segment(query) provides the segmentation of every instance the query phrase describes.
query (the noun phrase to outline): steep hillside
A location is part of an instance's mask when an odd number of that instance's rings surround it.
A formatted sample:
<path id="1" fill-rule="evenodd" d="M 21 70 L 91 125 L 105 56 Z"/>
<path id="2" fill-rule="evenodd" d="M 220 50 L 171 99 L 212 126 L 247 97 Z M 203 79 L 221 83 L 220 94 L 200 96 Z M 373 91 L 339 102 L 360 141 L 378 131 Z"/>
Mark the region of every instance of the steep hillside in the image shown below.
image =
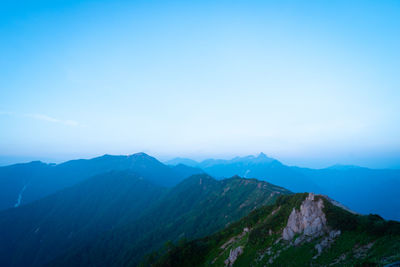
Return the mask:
<path id="1" fill-rule="evenodd" d="M 209 159 L 196 164 L 191 161 L 191 165 L 201 168 L 207 173 L 215 177 L 230 177 L 233 175 L 239 175 L 245 177 L 252 177 L 272 183 L 286 188 L 294 192 L 315 192 L 321 194 L 328 195 L 356 211 L 363 214 L 376 213 L 388 219 L 400 220 L 400 199 L 397 192 L 400 187 L 400 170 L 395 170 L 385 169 L 379 170 L 350 166 L 335 165 L 329 168 L 321 169 L 314 169 L 294 167 L 289 167 L 274 159 L 268 157 L 262 153 L 258 157 L 253 156 L 239 157 L 230 160 L 223 160 Z M 189 160 L 177 158 L 171 161 L 171 163 L 190 162 Z M 391 202 L 386 200 L 391 198 Z"/>
<path id="2" fill-rule="evenodd" d="M 171 245 L 158 254 L 152 254 L 143 262 L 143 266 L 206 266 L 210 265 L 221 266 L 349 266 L 359 265 L 370 266 L 389 264 L 400 260 L 400 223 L 392 221 L 386 221 L 376 215 L 362 216 L 354 214 L 337 206 L 335 202 L 324 196 L 305 193 L 279 197 L 275 204 L 257 209 L 248 216 L 217 233 L 208 237 L 180 244 L 176 246 Z"/>
<path id="3" fill-rule="evenodd" d="M 262 153 L 257 156 L 236 157 L 230 160 L 214 159 L 208 159 L 194 165 L 192 161 L 192 166 L 200 168 L 212 176 L 220 179 L 237 175 L 243 177 L 252 177 L 266 181 L 283 187 L 295 192 L 316 191 L 319 189 L 313 181 L 306 176 L 292 168 L 283 164 L 277 160 L 269 157 Z M 177 158 L 176 159 L 169 161 L 169 164 L 176 163 L 191 162 L 187 159 Z"/>
<path id="4" fill-rule="evenodd" d="M 87 160 L 73 160 L 58 165 L 39 162 L 34 162 L 23 164 L 18 164 L 4 167 L 0 167 L 0 210 L 22 205 L 41 198 L 62 189 L 78 183 L 92 176 L 107 172 L 114 170 L 129 170 L 147 178 L 156 184 L 163 186 L 174 186 L 182 180 L 193 174 L 202 173 L 199 169 L 184 166 L 170 167 L 163 164 L 154 158 L 149 156 L 144 153 L 138 153 L 128 156 L 117 156 L 107 155 Z"/>
<path id="5" fill-rule="evenodd" d="M 169 166 L 176 175 L 178 177 L 182 177 L 186 178 L 196 174 L 203 174 L 204 172 L 202 169 L 182 164 L 177 164 L 179 165 L 173 165 Z"/>
<path id="6" fill-rule="evenodd" d="M 92 239 L 102 232 L 112 229 L 121 223 L 137 219 L 163 195 L 166 189 L 155 185 L 139 176 L 126 171 L 120 172 L 115 171 L 96 176 L 72 187 L 27 205 L 14 209 L 7 210 L 0 213 L 0 266 L 38 266 L 64 252 L 70 247 Z"/>
<path id="7" fill-rule="evenodd" d="M 136 265 L 144 255 L 161 247 L 168 240 L 175 241 L 205 236 L 221 229 L 230 223 L 239 219 L 258 207 L 273 203 L 278 196 L 284 194 L 289 194 L 290 192 L 282 188 L 253 179 L 244 179 L 237 177 L 218 181 L 207 175 L 197 175 L 189 178 L 170 190 L 159 202 L 155 207 L 137 221 L 130 223 L 106 233 L 89 244 L 75 248 L 57 259 L 50 265 L 55 266 L 87 265 L 92 266 L 109 266 Z"/>
<path id="8" fill-rule="evenodd" d="M 53 190 L 48 188 L 54 187 L 46 183 L 52 178 L 51 172 L 52 166 L 38 161 L 28 163 L 11 165 L 10 166 L 0 167 L 0 210 L 1 210 L 13 207 L 17 207 L 24 203 L 26 203 L 38 198 L 40 196 L 45 195 Z M 41 188 L 32 189 L 32 185 L 37 185 L 41 184 Z M 66 181 L 64 184 L 68 184 Z"/>

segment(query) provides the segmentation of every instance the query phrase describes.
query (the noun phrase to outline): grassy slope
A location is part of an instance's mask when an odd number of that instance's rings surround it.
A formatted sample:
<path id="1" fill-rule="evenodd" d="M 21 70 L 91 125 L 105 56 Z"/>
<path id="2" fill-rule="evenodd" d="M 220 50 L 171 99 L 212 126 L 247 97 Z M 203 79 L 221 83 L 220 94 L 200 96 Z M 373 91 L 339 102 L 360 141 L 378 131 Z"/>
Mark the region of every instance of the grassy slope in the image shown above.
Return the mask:
<path id="1" fill-rule="evenodd" d="M 190 239 L 202 237 L 215 232 L 225 227 L 230 223 L 239 219 L 248 214 L 257 207 L 273 203 L 278 195 L 291 193 L 285 189 L 253 179 L 242 179 L 238 177 L 218 181 L 206 175 L 196 175 L 184 181 L 174 188 L 161 200 L 157 206 L 137 221 L 116 229 L 105 234 L 87 246 L 79 247 L 67 253 L 51 264 L 58 266 L 69 266 L 84 263 L 91 266 L 131 266 L 136 265 L 145 254 L 162 247 L 165 242 L 169 240 L 176 242 L 184 238 Z"/>
<path id="2" fill-rule="evenodd" d="M 334 263 L 339 266 L 368 265 L 380 265 L 400 260 L 400 223 L 391 221 L 385 221 L 377 215 L 361 216 L 352 214 L 333 205 L 324 199 L 324 209 L 329 225 L 332 229 L 340 229 L 342 233 L 329 248 L 325 249 L 319 257 L 312 259 L 317 253 L 314 247 L 320 240 L 318 238 L 308 243 L 304 243 L 298 246 L 290 246 L 284 242 L 274 243 L 280 238 L 288 217 L 293 207 L 299 207 L 306 194 L 298 194 L 290 196 L 283 196 L 278 199 L 275 205 L 262 207 L 254 211 L 248 216 L 217 233 L 208 237 L 169 247 L 164 254 L 160 251 L 160 255 L 150 255 L 142 265 L 167 266 L 202 266 L 209 265 L 224 266 L 224 261 L 228 258 L 230 250 L 239 246 L 244 246 L 243 254 L 238 257 L 234 266 L 263 266 L 269 264 L 270 255 L 280 255 L 274 259 L 272 266 L 307 266 L 311 265 L 322 266 Z M 247 233 L 242 230 L 246 227 L 251 230 Z M 371 248 L 367 250 L 367 246 L 372 244 Z M 269 234 L 271 228 L 272 234 Z"/>

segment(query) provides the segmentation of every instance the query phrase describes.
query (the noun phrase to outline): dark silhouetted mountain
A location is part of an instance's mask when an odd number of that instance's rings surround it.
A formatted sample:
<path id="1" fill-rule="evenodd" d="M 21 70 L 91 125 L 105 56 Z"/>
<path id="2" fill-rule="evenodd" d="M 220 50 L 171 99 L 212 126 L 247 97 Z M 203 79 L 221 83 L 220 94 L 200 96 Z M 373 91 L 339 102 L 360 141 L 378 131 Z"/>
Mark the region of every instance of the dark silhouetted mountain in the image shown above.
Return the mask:
<path id="1" fill-rule="evenodd" d="M 71 186 L 92 176 L 114 170 L 129 170 L 145 177 L 156 184 L 164 186 L 174 186 L 185 178 L 193 174 L 200 173 L 200 170 L 183 166 L 171 168 L 144 153 L 138 153 L 128 156 L 116 156 L 108 155 L 86 160 L 73 160 L 60 164 L 46 164 L 38 161 L 29 163 L 0 167 L 0 210 L 28 203 L 41 198 L 64 188 Z"/>
<path id="2" fill-rule="evenodd" d="M 166 190 L 165 188 L 155 185 L 142 177 L 127 171 L 113 171 L 87 179 L 74 186 L 42 199 L 15 209 L 10 209 L 0 213 L 0 266 L 39 266 L 63 252 L 71 246 L 89 241 L 102 232 L 112 229 L 122 223 L 133 221 L 141 216 L 147 209 L 153 205 L 162 197 Z"/>
<path id="3" fill-rule="evenodd" d="M 202 168 L 205 172 L 215 177 L 229 177 L 233 175 L 239 175 L 245 177 L 254 177 L 286 188 L 294 192 L 314 192 L 331 196 L 357 212 L 365 214 L 373 213 L 378 214 L 388 219 L 400 220 L 400 199 L 397 192 L 400 187 L 400 170 L 385 169 L 381 170 L 369 169 L 351 165 L 335 165 L 331 167 L 323 169 L 314 169 L 294 167 L 287 166 L 274 159 L 268 157 L 262 153 L 258 157 L 252 156 L 242 157 L 238 157 L 231 160 L 219 160 L 209 159 L 197 164 L 196 167 Z"/>
<path id="4" fill-rule="evenodd" d="M 324 196 L 305 193 L 287 196 L 280 196 L 274 205 L 261 207 L 239 221 L 216 233 L 204 238 L 181 243 L 177 245 L 172 244 L 157 253 L 150 254 L 141 266 L 148 266 L 215 266 L 382 266 L 400 261 L 400 222 L 386 221 L 377 215 L 361 216 L 347 211 L 336 205 L 337 203 Z"/>
<path id="5" fill-rule="evenodd" d="M 223 228 L 228 224 L 237 220 L 246 215 L 254 209 L 274 202 L 279 195 L 291 193 L 284 189 L 264 182 L 251 179 L 242 179 L 238 177 L 218 181 L 204 174 L 190 177 L 171 189 L 152 207 L 136 221 L 128 221 L 123 225 L 113 229 L 88 242 L 81 242 L 75 247 L 53 261 L 50 265 L 59 266 L 73 266 L 77 265 L 96 266 L 124 266 L 137 264 L 143 255 L 161 247 L 168 240 L 176 241 L 183 238 L 190 239 L 207 235 Z M 52 225 L 53 218 L 47 216 L 48 225 Z M 65 217 L 71 212 L 64 209 Z M 22 247 L 28 251 L 23 252 L 28 254 L 29 247 Z M 35 231 L 34 227 L 29 228 Z"/>

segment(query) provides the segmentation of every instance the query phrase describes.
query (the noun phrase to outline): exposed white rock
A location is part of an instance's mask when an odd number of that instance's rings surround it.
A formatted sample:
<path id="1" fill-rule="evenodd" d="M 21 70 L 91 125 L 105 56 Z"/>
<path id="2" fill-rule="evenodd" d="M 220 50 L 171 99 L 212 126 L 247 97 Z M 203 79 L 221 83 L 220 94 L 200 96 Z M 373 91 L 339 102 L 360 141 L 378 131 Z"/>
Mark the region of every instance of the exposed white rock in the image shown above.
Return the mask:
<path id="1" fill-rule="evenodd" d="M 28 184 L 25 184 L 22 188 L 19 194 L 16 202 L 14 206 L 15 207 L 19 207 L 21 203 L 22 199 L 22 196 L 27 187 Z"/>
<path id="2" fill-rule="evenodd" d="M 341 233 L 341 231 L 339 230 L 331 230 L 328 235 L 321 240 L 321 242 L 315 245 L 315 249 L 317 250 L 317 256 L 316 254 L 313 258 L 315 259 L 320 256 L 320 255 L 325 248 L 330 247 L 333 242 L 334 242 L 336 237 L 338 237 Z"/>
<path id="3" fill-rule="evenodd" d="M 271 215 L 277 214 L 275 213 L 278 212 L 280 209 L 280 205 L 279 207 L 272 211 Z"/>
<path id="4" fill-rule="evenodd" d="M 294 244 L 296 246 L 300 244 L 303 240 L 303 238 L 301 237 L 299 237 L 295 239 Z"/>
<path id="5" fill-rule="evenodd" d="M 234 249 L 231 249 L 230 252 L 229 256 L 225 261 L 225 266 L 232 266 L 236 260 L 238 256 L 242 254 L 243 252 L 243 247 L 241 246 L 238 247 Z"/>
<path id="6" fill-rule="evenodd" d="M 330 230 L 329 236 L 331 239 L 335 239 L 337 237 L 341 234 L 341 231 L 339 230 L 332 230 L 331 232 Z"/>
<path id="7" fill-rule="evenodd" d="M 235 242 L 239 239 L 243 238 L 246 234 L 250 232 L 250 229 L 247 227 L 246 227 L 242 230 L 244 231 L 240 234 L 231 238 L 221 246 L 221 250 L 222 249 L 228 248 L 228 246 Z"/>
<path id="8" fill-rule="evenodd" d="M 299 211 L 293 209 L 290 215 L 286 226 L 283 231 L 282 238 L 287 241 L 292 241 L 296 234 L 300 234 L 291 244 L 296 246 L 304 242 L 309 242 L 317 237 L 323 236 L 319 243 L 314 246 L 317 251 L 317 253 L 313 258 L 317 258 L 325 248 L 330 247 L 337 237 L 341 234 L 341 230 L 330 230 L 327 225 L 326 217 L 323 211 L 324 203 L 320 197 L 317 201 L 313 193 L 309 193 L 306 199 L 302 203 Z"/>
<path id="9" fill-rule="evenodd" d="M 295 234 L 300 234 L 302 233 L 306 236 L 315 237 L 319 236 L 323 234 L 327 231 L 326 219 L 323 209 L 324 205 L 322 199 L 315 201 L 313 193 L 309 193 L 307 197 L 303 202 L 300 207 L 300 211 L 296 211 L 294 207 L 291 213 L 288 220 L 287 226 L 284 228 L 282 238 L 287 241 L 292 240 Z"/>
<path id="10" fill-rule="evenodd" d="M 354 257 L 357 258 L 365 258 L 369 250 L 371 249 L 375 242 L 371 242 L 367 244 L 353 249 Z"/>

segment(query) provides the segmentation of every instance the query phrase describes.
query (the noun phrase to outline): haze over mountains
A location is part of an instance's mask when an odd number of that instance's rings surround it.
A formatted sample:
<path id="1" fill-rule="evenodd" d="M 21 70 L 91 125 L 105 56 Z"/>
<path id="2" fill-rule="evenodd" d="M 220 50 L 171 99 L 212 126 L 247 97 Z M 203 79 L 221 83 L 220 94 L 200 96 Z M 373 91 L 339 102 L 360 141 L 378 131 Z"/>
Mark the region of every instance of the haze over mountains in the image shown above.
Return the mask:
<path id="1" fill-rule="evenodd" d="M 142 177 L 127 171 L 110 171 L 90 178 L 76 185 L 24 206 L 7 210 L 0 213 L 1 236 L 0 249 L 0 266 L 38 266 L 54 258 L 54 256 L 64 252 L 70 246 L 80 244 L 94 238 L 100 233 L 111 229 L 120 223 L 137 219 L 156 201 L 162 197 L 166 190 L 162 187 L 155 185 Z"/>
<path id="2" fill-rule="evenodd" d="M 400 170 L 384 169 L 371 169 L 354 166 L 335 165 L 328 168 L 320 169 L 303 168 L 284 165 L 280 162 L 261 153 L 257 156 L 236 157 L 230 160 L 214 159 L 209 159 L 199 162 L 190 159 L 178 158 L 166 162 L 167 166 L 145 153 L 138 153 L 128 156 L 118 156 L 106 155 L 87 160 L 73 160 L 58 164 L 48 164 L 41 162 L 33 162 L 0 167 L 0 210 L 25 204 L 48 195 L 64 188 L 71 186 L 92 176 L 114 170 L 130 170 L 140 175 L 144 175 L 157 185 L 169 187 L 175 185 L 183 179 L 191 175 L 205 172 L 218 179 L 230 177 L 237 175 L 247 178 L 257 178 L 283 187 L 295 192 L 314 192 L 327 195 L 339 201 L 350 208 L 362 214 L 376 213 L 386 218 L 400 220 L 400 200 L 397 196 L 397 188 L 400 188 Z"/>
<path id="3" fill-rule="evenodd" d="M 303 168 L 285 165 L 275 159 L 267 157 L 263 152 L 256 156 L 237 157 L 230 160 L 212 159 L 208 159 L 201 162 L 197 162 L 193 160 L 184 158 L 177 158 L 166 162 L 166 164 L 176 165 L 177 164 L 186 164 L 189 166 L 200 168 L 210 175 L 218 178 L 229 177 L 233 175 L 238 175 L 244 177 L 255 177 L 286 188 L 294 192 L 313 192 L 328 195 L 354 210 L 360 213 L 365 214 L 373 213 L 378 214 L 388 219 L 400 220 L 400 199 L 398 196 L 398 188 L 400 188 L 400 170 L 390 169 L 372 169 L 355 166 L 337 165 L 322 169 L 317 169 Z"/>
<path id="4" fill-rule="evenodd" d="M 251 267 L 255 266 L 302 267 L 400 267 L 400 0 L 376 1 L 271 1 L 249 0 L 222 1 L 36 0 L 0 0 L 0 246 L 0 267 L 131 267 L 184 266 Z"/>
<path id="5" fill-rule="evenodd" d="M 144 153 L 137 153 L 129 156 L 118 156 L 106 155 L 87 160 L 73 160 L 58 164 L 48 164 L 38 161 L 7 166 L 0 168 L 0 210 L 28 203 L 53 193 L 59 190 L 78 183 L 92 176 L 110 171 L 125 170 L 130 170 L 140 175 L 144 175 L 148 179 L 156 184 L 163 186 L 170 186 L 175 185 L 184 178 L 188 177 L 192 174 L 201 173 L 201 170 L 185 166 L 179 166 L 169 167 Z"/>
<path id="6" fill-rule="evenodd" d="M 360 242 L 384 242 L 385 253 L 373 248 L 374 257 L 361 256 L 357 258 L 349 255 L 348 261 L 389 262 L 400 259 L 395 253 L 399 239 L 398 223 L 387 221 L 376 215 L 367 216 L 351 215 L 330 197 L 361 213 L 376 213 L 390 219 L 398 219 L 399 198 L 395 194 L 400 182 L 398 170 L 373 170 L 364 168 L 339 166 L 317 170 L 287 166 L 263 154 L 224 160 L 209 159 L 199 163 L 186 159 L 175 159 L 164 164 L 143 152 L 127 156 L 106 155 L 88 160 L 73 160 L 58 165 L 36 162 L 0 167 L 0 193 L 1 197 L 0 226 L 0 266 L 135 266 L 149 263 L 163 266 L 175 261 L 179 265 L 187 260 L 187 254 L 177 257 L 184 251 L 197 254 L 200 258 L 190 254 L 190 262 L 201 265 L 208 256 L 203 252 L 222 253 L 217 261 L 225 260 L 229 250 L 218 251 L 214 245 L 229 241 L 233 233 L 240 234 L 240 238 L 228 247 L 234 251 L 236 245 L 261 249 L 260 244 L 247 239 L 256 233 L 251 230 L 242 235 L 242 226 L 264 229 L 255 235 L 265 238 L 273 224 L 276 241 L 289 218 L 290 210 L 297 207 L 305 194 L 292 194 L 310 191 L 329 195 L 329 203 L 333 203 L 338 208 L 320 210 L 331 224 L 336 216 L 343 217 L 338 228 L 323 224 L 322 236 L 329 235 L 330 230 L 341 230 L 347 234 L 342 237 L 361 236 Z M 319 240 L 305 238 L 301 244 L 307 248 Z M 330 242 L 335 242 L 341 250 L 347 243 L 335 237 Z M 303 261 L 310 264 L 316 254 L 312 251 Z M 258 224 L 253 218 L 266 217 L 266 224 Z M 198 242 L 203 243 L 202 238 L 206 238 L 206 247 L 199 249 Z M 249 259 L 240 262 L 252 262 L 256 258 L 250 252 Z M 195 247 L 185 247 L 196 238 Z M 290 257 L 298 257 L 298 252 L 288 252 Z M 293 201 L 282 196 L 294 196 Z M 352 225 L 350 231 L 342 225 Z M 284 243 L 288 250 L 292 243 Z M 358 244 L 352 242 L 355 251 Z M 306 214 L 314 214 L 314 209 Z M 282 208 L 282 212 L 273 211 Z M 216 232 L 219 237 L 214 240 Z"/>
<path id="7" fill-rule="evenodd" d="M 273 203 L 278 195 L 291 193 L 286 189 L 256 180 L 244 180 L 239 177 L 218 181 L 205 174 L 190 177 L 171 189 L 156 185 L 154 179 L 154 172 L 146 172 L 140 175 L 131 170 L 123 171 L 110 171 L 87 179 L 71 187 L 29 204 L 7 210 L 0 213 L 0 266 L 40 266 L 57 258 L 55 266 L 63 265 L 70 266 L 76 261 L 82 263 L 91 260 L 84 265 L 99 266 L 120 265 L 127 262 L 135 266 L 145 254 L 161 247 L 164 241 L 205 236 L 246 215 L 254 208 Z M 132 156 L 141 158 L 139 166 L 148 168 L 153 166 L 154 158 L 141 154 Z M 170 177 L 159 174 L 161 178 Z"/>

